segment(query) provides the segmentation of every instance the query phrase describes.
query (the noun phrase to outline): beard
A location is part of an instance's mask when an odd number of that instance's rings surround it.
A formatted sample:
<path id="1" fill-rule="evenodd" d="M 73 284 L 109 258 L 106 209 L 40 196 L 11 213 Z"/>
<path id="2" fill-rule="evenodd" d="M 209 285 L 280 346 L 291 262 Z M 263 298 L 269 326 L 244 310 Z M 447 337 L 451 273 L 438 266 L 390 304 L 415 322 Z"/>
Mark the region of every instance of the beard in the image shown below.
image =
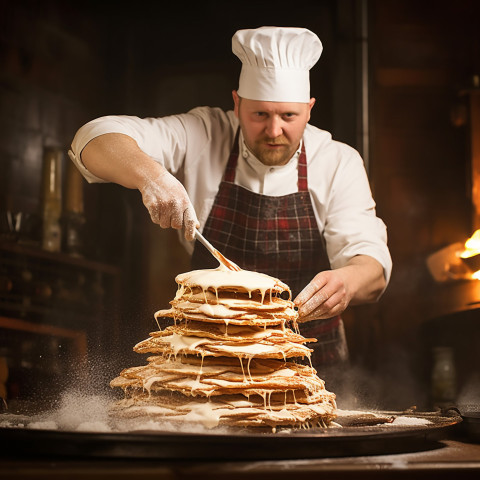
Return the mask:
<path id="1" fill-rule="evenodd" d="M 276 166 L 285 165 L 292 157 L 296 151 L 298 146 L 298 145 L 291 145 L 285 137 L 279 137 L 274 140 L 267 138 L 263 138 L 254 142 L 252 146 L 247 144 L 247 146 L 259 161 L 268 166 Z"/>

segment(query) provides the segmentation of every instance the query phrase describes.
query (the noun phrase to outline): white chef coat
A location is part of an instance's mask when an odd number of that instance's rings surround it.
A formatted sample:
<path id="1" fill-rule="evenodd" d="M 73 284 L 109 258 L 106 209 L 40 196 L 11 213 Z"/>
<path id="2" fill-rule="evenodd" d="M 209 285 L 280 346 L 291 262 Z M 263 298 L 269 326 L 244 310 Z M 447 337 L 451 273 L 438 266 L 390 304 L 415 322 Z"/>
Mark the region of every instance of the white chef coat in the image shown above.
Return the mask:
<path id="1" fill-rule="evenodd" d="M 81 127 L 74 137 L 69 155 L 88 182 L 104 182 L 85 168 L 81 160 L 81 151 L 93 138 L 106 133 L 121 133 L 132 137 L 143 151 L 160 163 L 181 181 L 189 195 L 202 229 L 208 217 L 225 170 L 239 122 L 232 111 L 225 112 L 219 108 L 198 107 L 187 113 L 159 118 L 141 118 L 130 116 L 107 116 L 96 119 Z M 309 190 L 318 226 L 325 239 L 327 251 L 332 268 L 343 267 L 354 255 L 368 255 L 376 259 L 383 267 L 387 283 L 390 277 L 392 263 L 387 244 L 386 226 L 376 215 L 375 207 L 363 161 L 358 152 L 344 143 L 333 140 L 330 133 L 308 124 L 303 135 L 307 159 Z M 235 183 L 256 193 L 273 196 L 279 196 L 297 192 L 297 177 L 298 151 L 286 165 L 273 167 L 262 164 L 246 147 L 240 134 L 240 152 L 235 179 Z M 182 236 L 182 241 L 189 252 L 193 252 L 193 243 L 185 241 Z"/>

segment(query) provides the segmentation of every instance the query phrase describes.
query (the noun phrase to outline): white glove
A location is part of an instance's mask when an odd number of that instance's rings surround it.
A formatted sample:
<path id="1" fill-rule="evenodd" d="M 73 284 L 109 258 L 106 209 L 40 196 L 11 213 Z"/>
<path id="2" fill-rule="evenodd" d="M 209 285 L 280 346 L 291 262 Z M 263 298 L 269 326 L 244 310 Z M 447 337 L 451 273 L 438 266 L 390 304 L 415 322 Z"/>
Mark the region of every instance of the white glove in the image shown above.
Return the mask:
<path id="1" fill-rule="evenodd" d="M 351 299 L 351 295 L 347 287 L 345 279 L 340 270 L 330 270 L 321 272 L 315 276 L 312 280 L 299 294 L 293 301 L 298 308 L 299 318 L 299 322 L 305 322 L 316 319 L 326 319 L 341 314 L 347 307 Z"/>
<path id="2" fill-rule="evenodd" d="M 153 222 L 163 228 L 172 228 L 179 229 L 184 228 L 184 236 L 189 241 L 194 240 L 195 229 L 199 224 L 194 208 L 183 185 L 172 175 L 169 172 L 165 171 L 154 179 L 148 179 L 139 189 L 142 195 L 143 202 L 148 211 Z"/>

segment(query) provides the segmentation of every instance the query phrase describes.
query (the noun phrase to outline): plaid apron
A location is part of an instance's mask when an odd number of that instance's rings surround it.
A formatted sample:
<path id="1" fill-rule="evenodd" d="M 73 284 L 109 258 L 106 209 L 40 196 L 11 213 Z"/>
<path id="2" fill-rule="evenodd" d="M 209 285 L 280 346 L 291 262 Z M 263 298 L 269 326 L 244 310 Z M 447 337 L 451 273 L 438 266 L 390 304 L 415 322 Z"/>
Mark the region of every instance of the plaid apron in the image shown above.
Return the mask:
<path id="1" fill-rule="evenodd" d="M 203 231 L 204 236 L 224 255 L 246 270 L 262 272 L 280 279 L 290 286 L 294 298 L 312 279 L 319 272 L 330 268 L 324 240 L 319 231 L 308 189 L 307 162 L 304 144 L 298 162 L 298 192 L 282 196 L 268 196 L 252 192 L 234 183 L 239 152 L 237 133 L 224 175 Z M 308 344 L 313 349 L 312 362 L 315 368 L 322 365 L 334 364 L 346 360 L 348 354 L 342 320 L 339 316 L 328 320 L 316 320 L 300 325 L 301 332 L 304 336 L 317 338 L 317 342 Z M 192 269 L 215 268 L 219 263 L 208 252 L 203 245 L 196 240 L 192 257 Z"/>

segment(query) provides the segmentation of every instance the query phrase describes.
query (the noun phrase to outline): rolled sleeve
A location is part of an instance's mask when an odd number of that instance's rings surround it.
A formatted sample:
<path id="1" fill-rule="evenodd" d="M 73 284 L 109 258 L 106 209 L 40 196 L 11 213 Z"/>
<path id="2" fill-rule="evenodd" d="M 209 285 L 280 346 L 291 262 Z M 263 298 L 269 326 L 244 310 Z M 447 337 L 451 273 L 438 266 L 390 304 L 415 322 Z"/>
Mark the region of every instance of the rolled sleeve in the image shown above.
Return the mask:
<path id="1" fill-rule="evenodd" d="M 376 214 L 376 210 L 363 160 L 356 150 L 344 144 L 332 141 L 327 150 L 321 170 L 315 171 L 315 177 L 321 179 L 311 192 L 318 213 L 317 220 L 323 231 L 328 255 L 332 269 L 345 266 L 350 259 L 358 255 L 367 255 L 378 261 L 383 267 L 385 279 L 389 283 L 392 267 L 392 262 L 387 243 L 387 229 L 385 224 Z"/>
<path id="2" fill-rule="evenodd" d="M 346 265 L 349 260 L 358 255 L 366 255 L 371 257 L 378 261 L 383 268 L 386 281 L 389 282 L 392 268 L 392 262 L 387 243 L 387 230 L 383 221 L 374 215 L 365 214 L 360 216 L 354 221 L 349 222 L 348 219 L 342 223 L 342 232 L 336 232 L 331 229 L 325 235 L 331 264 L 332 268 L 339 268 Z"/>
<path id="3" fill-rule="evenodd" d="M 166 168 L 172 172 L 177 172 L 184 159 L 185 151 L 182 147 L 185 143 L 185 130 L 179 116 L 173 116 L 161 118 L 142 118 L 130 116 L 104 116 L 91 121 L 86 124 L 79 129 L 73 139 L 69 153 L 71 159 L 88 182 L 106 182 L 88 171 L 81 159 L 81 154 L 86 145 L 95 138 L 105 134 L 113 133 L 124 134 L 134 139 L 141 150 L 148 154 L 153 159 L 163 164 L 167 162 Z"/>
<path id="4" fill-rule="evenodd" d="M 127 117 L 106 116 L 98 118 L 89 122 L 80 128 L 75 135 L 68 153 L 69 157 L 74 163 L 80 172 L 89 183 L 106 183 L 106 181 L 96 176 L 87 169 L 83 163 L 81 158 L 81 154 L 86 145 L 95 138 L 104 134 L 111 133 L 121 133 L 129 136 L 133 136 L 133 132 L 127 121 Z"/>

